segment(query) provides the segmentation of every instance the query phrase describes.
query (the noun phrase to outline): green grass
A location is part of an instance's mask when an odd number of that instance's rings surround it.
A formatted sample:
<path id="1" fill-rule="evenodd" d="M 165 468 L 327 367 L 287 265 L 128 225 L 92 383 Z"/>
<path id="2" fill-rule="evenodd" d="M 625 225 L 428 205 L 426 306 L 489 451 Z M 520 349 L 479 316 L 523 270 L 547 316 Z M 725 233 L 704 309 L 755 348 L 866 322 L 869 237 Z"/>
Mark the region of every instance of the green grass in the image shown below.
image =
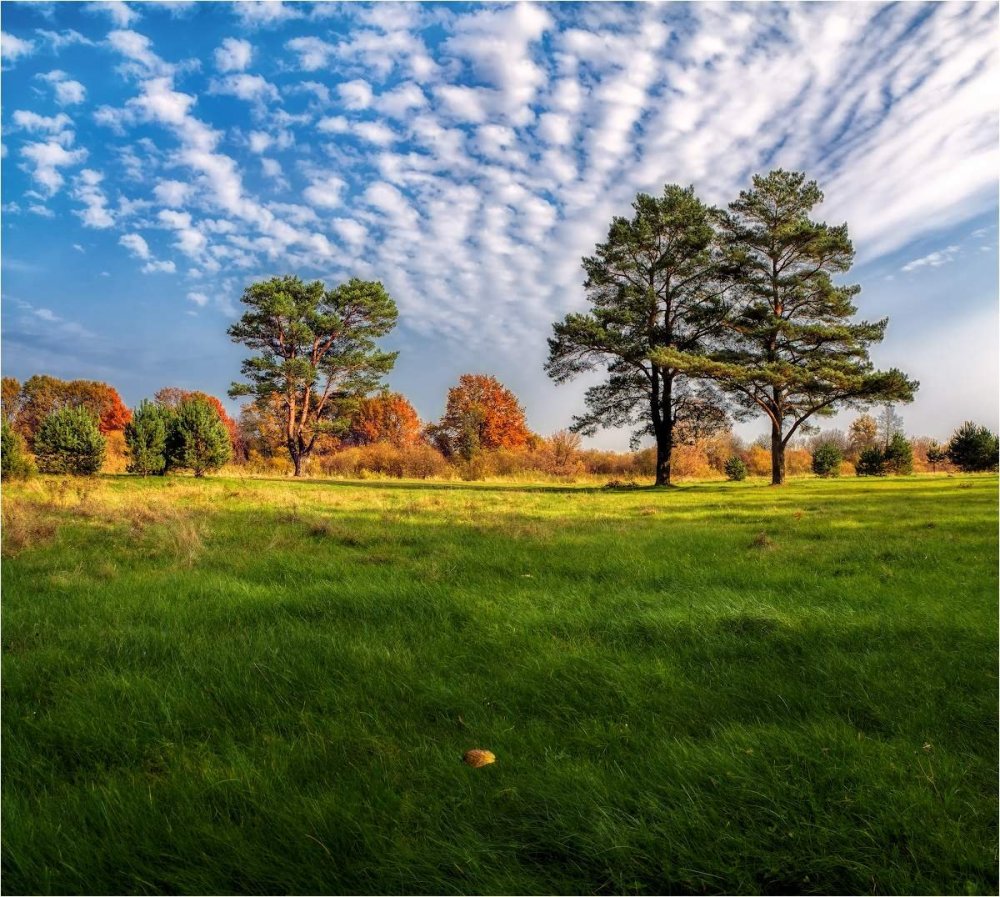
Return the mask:
<path id="1" fill-rule="evenodd" d="M 997 889 L 997 478 L 953 477 L 795 482 L 781 489 L 734 483 L 616 492 L 574 487 L 110 478 L 89 485 L 42 479 L 4 488 L 3 639 L 3 886 L 8 893 L 716 893 L 995 893 Z M 496 764 L 473 770 L 459 760 L 473 746 L 495 751 Z"/>

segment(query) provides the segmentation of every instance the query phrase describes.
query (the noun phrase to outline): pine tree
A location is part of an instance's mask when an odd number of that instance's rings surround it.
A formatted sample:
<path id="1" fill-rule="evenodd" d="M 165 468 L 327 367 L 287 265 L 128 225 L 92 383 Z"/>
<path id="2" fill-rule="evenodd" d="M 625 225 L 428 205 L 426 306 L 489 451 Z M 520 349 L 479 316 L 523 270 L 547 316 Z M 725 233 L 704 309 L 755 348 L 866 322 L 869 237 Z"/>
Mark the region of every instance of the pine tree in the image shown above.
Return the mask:
<path id="1" fill-rule="evenodd" d="M 159 474 L 164 472 L 167 462 L 167 438 L 171 427 L 173 414 L 170 410 L 157 404 L 144 400 L 133 412 L 131 420 L 125 427 L 124 434 L 129 456 L 127 468 L 128 472 L 142 475 Z"/>
<path id="2" fill-rule="evenodd" d="M 192 396 L 181 401 L 172 418 L 167 440 L 167 466 L 172 469 L 177 468 L 191 469 L 197 478 L 218 469 L 230 460 L 232 451 L 228 432 L 212 405 L 201 396 Z"/>
<path id="3" fill-rule="evenodd" d="M 103 464 L 106 450 L 106 440 L 99 430 L 98 419 L 83 407 L 64 407 L 50 414 L 42 421 L 34 440 L 34 451 L 38 467 L 43 473 L 67 473 L 77 475 L 89 475 L 97 473 Z"/>

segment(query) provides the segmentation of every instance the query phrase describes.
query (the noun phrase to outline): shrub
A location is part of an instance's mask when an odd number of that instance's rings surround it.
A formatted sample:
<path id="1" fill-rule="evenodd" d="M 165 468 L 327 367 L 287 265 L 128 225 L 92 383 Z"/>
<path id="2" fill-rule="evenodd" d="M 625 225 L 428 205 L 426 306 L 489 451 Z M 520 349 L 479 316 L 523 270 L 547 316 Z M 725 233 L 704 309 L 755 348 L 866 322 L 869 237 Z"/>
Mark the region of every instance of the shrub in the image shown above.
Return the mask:
<path id="1" fill-rule="evenodd" d="M 994 470 L 998 469 L 998 454 L 1000 454 L 1000 443 L 997 436 L 985 427 L 980 427 L 971 422 L 965 422 L 952 436 L 947 451 L 948 457 L 962 472 L 972 472 Z"/>
<path id="2" fill-rule="evenodd" d="M 200 396 L 191 396 L 181 401 L 172 419 L 167 439 L 167 468 L 182 468 L 191 469 L 197 478 L 218 469 L 230 460 L 232 451 L 228 430 L 211 404 Z"/>
<path id="3" fill-rule="evenodd" d="M 4 479 L 25 477 L 33 473 L 33 465 L 23 438 L 5 419 L 0 426 L 0 467 L 0 477 Z"/>
<path id="4" fill-rule="evenodd" d="M 67 473 L 77 475 L 92 475 L 99 471 L 103 463 L 106 450 L 106 441 L 99 429 L 97 418 L 83 407 L 65 407 L 47 416 L 42 423 L 35 437 L 35 454 L 39 469 L 46 473 Z"/>
<path id="5" fill-rule="evenodd" d="M 911 443 L 899 432 L 893 434 L 883 455 L 886 472 L 898 475 L 908 475 L 913 473 L 913 453 Z"/>
<path id="6" fill-rule="evenodd" d="M 747 466 L 740 457 L 732 456 L 725 462 L 725 471 L 727 478 L 731 481 L 741 481 L 746 478 L 748 471 Z"/>
<path id="7" fill-rule="evenodd" d="M 825 442 L 815 448 L 812 458 L 812 471 L 818 476 L 826 478 L 840 476 L 840 467 L 843 457 L 840 447 L 832 442 Z"/>
<path id="8" fill-rule="evenodd" d="M 925 451 L 926 462 L 931 466 L 932 472 L 937 472 L 937 464 L 942 464 L 948 460 L 948 452 L 947 447 L 941 445 L 935 441 L 931 440 L 926 446 Z"/>
<path id="9" fill-rule="evenodd" d="M 876 447 L 872 447 L 862 450 L 856 463 L 855 467 L 857 476 L 882 476 L 886 475 L 884 454 Z"/>
<path id="10" fill-rule="evenodd" d="M 167 439 L 171 424 L 172 413 L 164 407 L 144 400 L 133 413 L 131 421 L 126 425 L 124 433 L 128 452 L 127 472 L 143 475 L 161 474 L 165 471 L 167 463 Z"/>

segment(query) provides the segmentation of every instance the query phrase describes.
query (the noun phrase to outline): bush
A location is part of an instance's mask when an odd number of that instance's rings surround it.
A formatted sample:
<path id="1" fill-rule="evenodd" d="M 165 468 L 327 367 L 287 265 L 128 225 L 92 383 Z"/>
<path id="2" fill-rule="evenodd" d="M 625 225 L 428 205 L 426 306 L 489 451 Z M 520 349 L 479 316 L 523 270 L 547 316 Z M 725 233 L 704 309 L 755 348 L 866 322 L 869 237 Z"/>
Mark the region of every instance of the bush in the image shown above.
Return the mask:
<path id="1" fill-rule="evenodd" d="M 0 430 L 0 471 L 1 479 L 20 478 L 27 477 L 33 472 L 34 466 L 28 453 L 24 439 L 7 421 L 3 421 Z"/>
<path id="2" fill-rule="evenodd" d="M 731 481 L 741 481 L 746 478 L 748 471 L 747 466 L 740 457 L 732 456 L 725 462 L 725 471 L 727 478 Z"/>
<path id="3" fill-rule="evenodd" d="M 99 471 L 104 461 L 106 449 L 106 440 L 100 432 L 97 418 L 83 407 L 66 407 L 52 413 L 45 418 L 35 437 L 34 449 L 39 470 L 46 473 L 65 473 L 77 475 L 92 475 Z"/>
<path id="4" fill-rule="evenodd" d="M 948 459 L 963 472 L 971 472 L 997 470 L 1000 451 L 1000 443 L 997 436 L 985 427 L 980 427 L 971 422 L 965 422 L 953 435 L 947 450 Z"/>
<path id="5" fill-rule="evenodd" d="M 900 433 L 895 433 L 890 440 L 883 456 L 886 472 L 898 475 L 908 475 L 913 473 L 913 453 L 911 443 Z"/>
<path id="6" fill-rule="evenodd" d="M 825 442 L 815 448 L 812 458 L 812 471 L 818 476 L 826 478 L 838 477 L 840 473 L 840 466 L 844 456 L 839 446 L 832 442 Z"/>
<path id="7" fill-rule="evenodd" d="M 165 471 L 167 463 L 167 439 L 171 426 L 172 413 L 164 407 L 144 400 L 133 413 L 131 421 L 126 425 L 124 433 L 129 458 L 127 468 L 128 472 L 142 475 L 161 474 Z"/>
<path id="8" fill-rule="evenodd" d="M 182 468 L 191 469 L 197 478 L 218 469 L 228 462 L 233 454 L 228 430 L 221 420 L 216 410 L 210 403 L 200 396 L 192 396 L 182 400 L 172 418 L 167 440 L 167 465 L 169 469 Z"/>
<path id="9" fill-rule="evenodd" d="M 876 447 L 870 447 L 862 451 L 855 466 L 857 476 L 884 476 L 886 473 L 884 456 L 881 450 Z"/>

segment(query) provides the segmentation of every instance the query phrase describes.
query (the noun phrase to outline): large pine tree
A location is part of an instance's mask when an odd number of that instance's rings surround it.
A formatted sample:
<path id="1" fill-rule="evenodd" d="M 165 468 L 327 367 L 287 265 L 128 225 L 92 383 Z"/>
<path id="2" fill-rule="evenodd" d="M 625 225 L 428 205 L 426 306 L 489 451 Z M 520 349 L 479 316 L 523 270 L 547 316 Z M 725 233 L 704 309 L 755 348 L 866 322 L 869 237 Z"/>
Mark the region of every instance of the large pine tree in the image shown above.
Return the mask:
<path id="1" fill-rule="evenodd" d="M 725 421 L 716 396 L 686 380 L 680 366 L 704 351 L 707 338 L 718 330 L 724 310 L 722 295 L 726 286 L 719 280 L 713 223 L 715 212 L 696 197 L 692 188 L 667 185 L 661 197 L 638 194 L 632 218 L 615 217 L 605 242 L 598 245 L 594 256 L 583 259 L 590 312 L 570 314 L 555 324 L 546 370 L 557 383 L 595 369 L 606 369 L 607 380 L 586 390 L 586 413 L 575 418 L 571 430 L 588 434 L 602 427 L 637 426 L 636 436 L 653 435 L 657 446 L 656 485 L 670 485 L 670 455 L 681 431 L 690 438 Z M 665 348 L 674 353 L 671 359 L 662 363 L 652 356 Z"/>
<path id="2" fill-rule="evenodd" d="M 855 256 L 846 225 L 832 226 L 811 220 L 812 209 L 824 198 L 816 183 L 800 173 L 775 170 L 765 176 L 754 176 L 752 189 L 743 191 L 722 218 L 721 231 L 733 286 L 724 344 L 711 364 L 687 363 L 688 372 L 710 376 L 747 409 L 765 413 L 771 425 L 772 484 L 780 485 L 785 479 L 784 454 L 789 441 L 812 416 L 832 414 L 838 406 L 911 401 L 918 385 L 898 370 L 876 371 L 869 358 L 868 347 L 883 340 L 887 320 L 854 322 L 856 308 L 852 301 L 861 287 L 834 283 L 834 276 L 848 272 Z M 669 350 L 655 355 L 662 364 L 676 360 Z"/>

